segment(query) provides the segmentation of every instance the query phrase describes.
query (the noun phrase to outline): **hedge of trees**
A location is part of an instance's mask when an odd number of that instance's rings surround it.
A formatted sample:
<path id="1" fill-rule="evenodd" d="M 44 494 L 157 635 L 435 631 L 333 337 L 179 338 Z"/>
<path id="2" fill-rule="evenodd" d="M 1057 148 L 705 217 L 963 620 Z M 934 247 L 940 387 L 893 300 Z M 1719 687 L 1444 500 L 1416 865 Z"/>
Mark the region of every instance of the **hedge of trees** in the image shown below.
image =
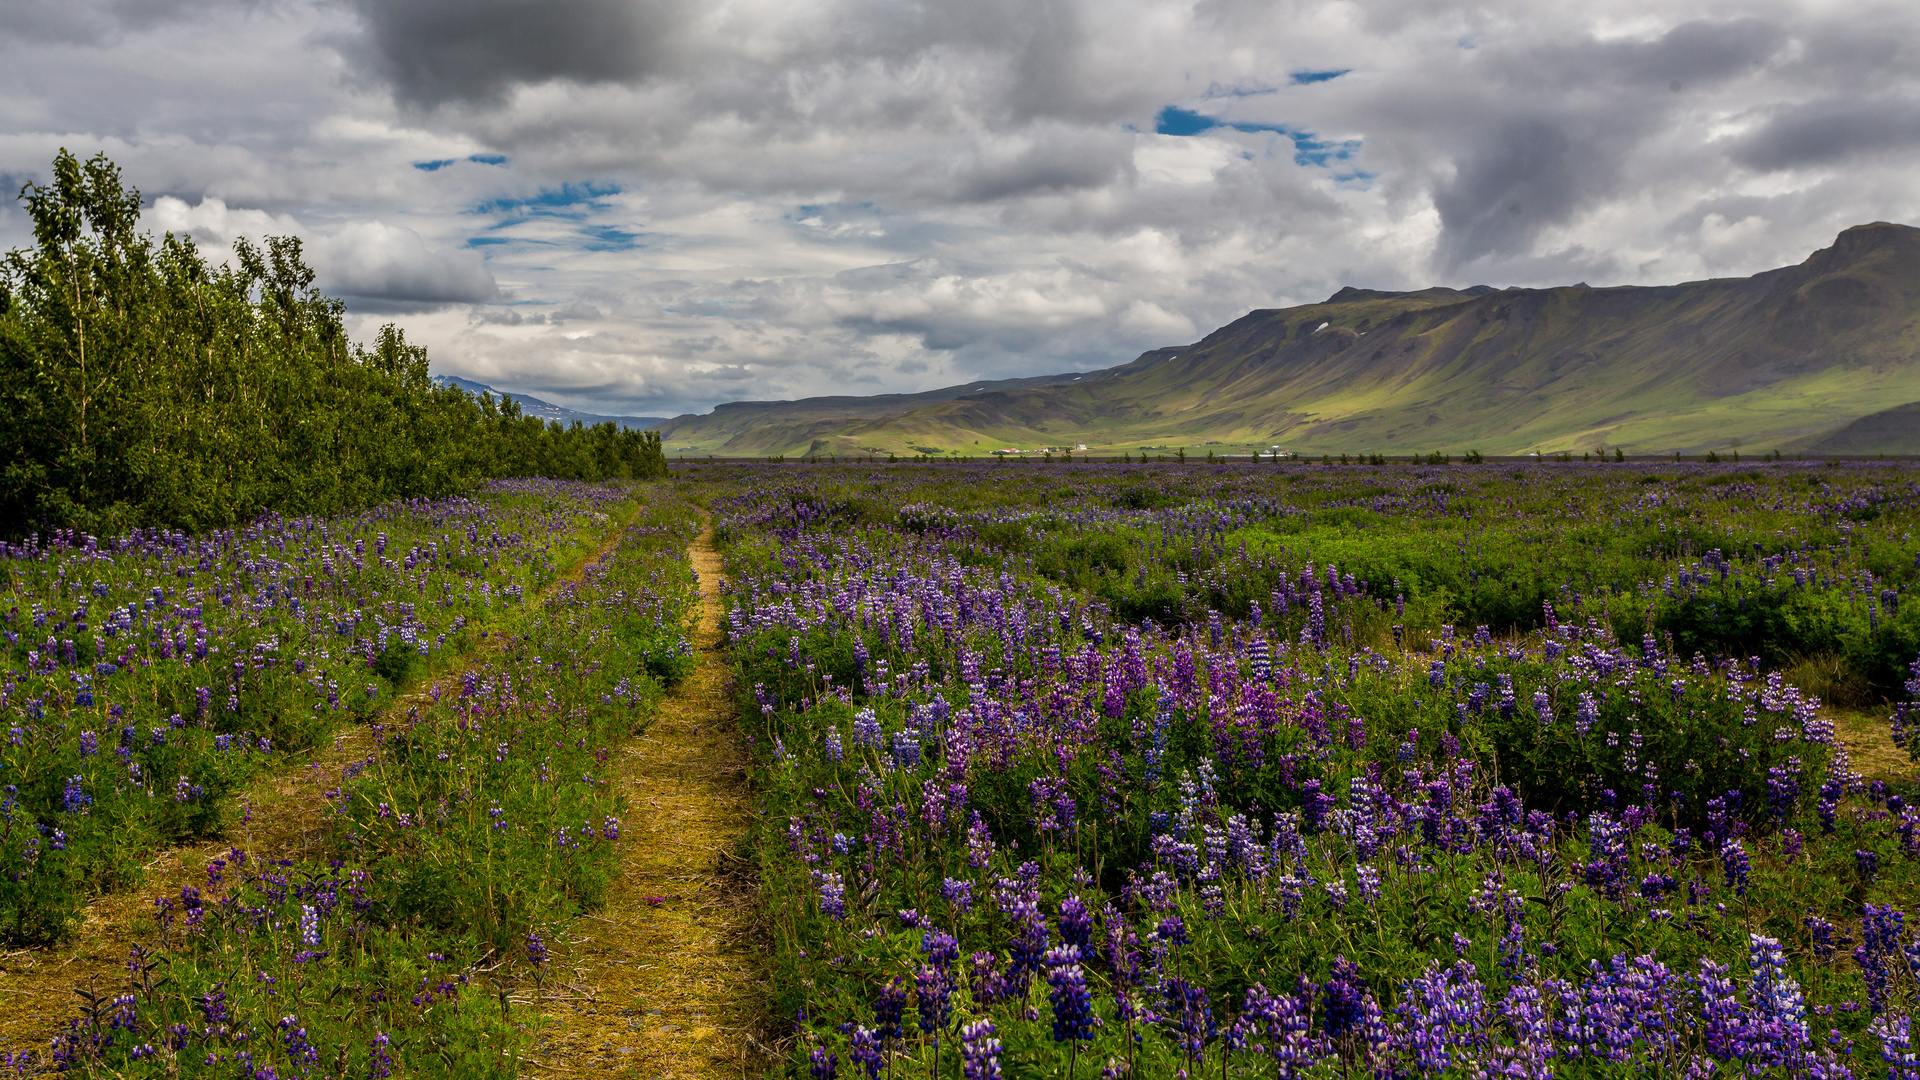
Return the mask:
<path id="1" fill-rule="evenodd" d="M 195 530 L 243 522 L 263 512 L 328 514 L 398 498 L 455 494 L 493 477 L 537 475 L 590 480 L 663 477 L 667 467 L 657 433 L 552 423 L 520 414 L 517 404 L 437 384 L 429 377 L 426 351 L 388 324 L 368 348 L 347 339 L 344 302 L 318 292 L 295 237 L 236 243 L 239 267 L 209 264 L 189 237 L 139 231 L 140 196 L 103 155 L 82 162 L 63 149 L 47 185 L 28 184 L 19 195 L 33 223 L 35 246 L 9 252 L 0 266 L 0 536 L 64 526 L 107 535 L 135 526 L 163 525 Z"/>

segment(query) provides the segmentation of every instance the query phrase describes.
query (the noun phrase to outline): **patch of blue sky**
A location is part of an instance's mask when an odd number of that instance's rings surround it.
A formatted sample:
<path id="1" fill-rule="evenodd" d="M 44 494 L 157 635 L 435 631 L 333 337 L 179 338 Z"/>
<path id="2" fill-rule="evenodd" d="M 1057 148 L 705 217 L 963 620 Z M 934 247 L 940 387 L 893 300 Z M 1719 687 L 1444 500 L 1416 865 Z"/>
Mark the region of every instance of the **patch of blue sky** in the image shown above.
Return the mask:
<path id="1" fill-rule="evenodd" d="M 1296 85 L 1304 85 L 1329 81 L 1349 73 L 1353 69 L 1332 69 L 1334 70 L 1300 71 L 1290 73 L 1290 81 Z"/>
<path id="2" fill-rule="evenodd" d="M 414 168 L 422 171 L 433 172 L 457 163 L 458 159 L 438 159 L 440 160 L 418 161 L 411 163 Z"/>
<path id="3" fill-rule="evenodd" d="M 622 189 L 616 185 L 591 182 L 580 184 L 564 184 L 557 188 L 544 188 L 532 196 L 520 198 L 505 197 L 481 203 L 474 207 L 473 212 L 484 214 L 520 214 L 575 218 L 582 217 L 595 203 L 620 193 Z"/>
<path id="4" fill-rule="evenodd" d="M 1293 143 L 1295 164 L 1306 166 L 1327 167 L 1330 162 L 1349 160 L 1362 146 L 1361 140 L 1323 141 L 1313 132 L 1281 124 L 1267 124 L 1243 122 L 1225 122 L 1197 112 L 1167 105 L 1156 119 L 1156 133 L 1177 136 L 1191 136 L 1222 128 L 1247 133 L 1269 132 L 1286 136 Z"/>
<path id="5" fill-rule="evenodd" d="M 508 163 L 509 159 L 506 155 L 496 154 L 474 154 L 465 159 L 472 163 L 495 166 L 503 166 Z"/>
<path id="6" fill-rule="evenodd" d="M 1348 161 L 1362 146 L 1361 140 L 1343 140 L 1338 143 L 1323 141 L 1311 132 L 1276 129 L 1293 140 L 1295 150 L 1294 159 L 1297 164 L 1324 167 L 1335 161 Z"/>
<path id="7" fill-rule="evenodd" d="M 581 231 L 586 238 L 585 248 L 595 251 L 626 250 L 641 246 L 639 242 L 640 233 L 633 232 L 610 226 L 588 226 Z"/>
<path id="8" fill-rule="evenodd" d="M 1197 135 L 1222 125 L 1214 118 L 1192 111 L 1169 105 L 1160 112 L 1156 119 L 1155 130 L 1157 134 L 1175 136 L 1188 136 Z"/>
<path id="9" fill-rule="evenodd" d="M 469 247 L 476 247 L 507 244 L 513 242 L 515 238 L 493 236 L 495 237 L 470 237 L 466 242 Z"/>

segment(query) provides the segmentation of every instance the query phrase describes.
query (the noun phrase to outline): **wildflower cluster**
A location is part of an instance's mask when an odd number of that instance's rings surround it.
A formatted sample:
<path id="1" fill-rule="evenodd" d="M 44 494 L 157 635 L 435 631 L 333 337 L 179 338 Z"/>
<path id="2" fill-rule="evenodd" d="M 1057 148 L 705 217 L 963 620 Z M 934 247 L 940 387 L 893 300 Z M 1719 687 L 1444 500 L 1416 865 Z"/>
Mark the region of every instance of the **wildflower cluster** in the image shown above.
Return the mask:
<path id="1" fill-rule="evenodd" d="M 472 498 L 407 501 L 336 519 L 268 517 L 246 528 L 195 535 L 144 529 L 112 540 L 63 531 L 0 545 L 0 758 L 0 943 L 59 940 L 88 894 L 130 886 L 145 853 L 161 845 L 216 834 L 235 788 L 260 770 L 324 739 L 337 723 L 385 708 L 394 691 L 520 615 L 520 596 L 543 589 L 555 571 L 555 554 L 601 531 L 605 512 L 625 497 L 624 488 L 539 481 L 499 482 Z"/>
<path id="2" fill-rule="evenodd" d="M 598 902 L 616 868 L 623 803 L 608 789 L 609 762 L 617 746 L 650 722 L 663 689 L 648 669 L 649 656 L 684 639 L 697 590 L 683 550 L 696 528 L 691 508 L 668 490 L 634 492 L 642 510 L 616 548 L 544 598 L 481 665 L 443 682 L 419 707 L 376 727 L 378 750 L 332 777 L 328 826 L 298 859 L 235 849 L 208 866 L 205 885 L 157 901 L 157 933 L 115 1013 L 82 1015 L 53 1048 L 55 1064 L 127 1076 L 511 1075 L 530 1028 L 527 1017 L 476 977 L 541 979 L 565 948 L 558 926 Z"/>
<path id="3" fill-rule="evenodd" d="M 1748 609 L 1834 610 L 1852 601 L 1808 555 L 1849 544 L 1882 552 L 1875 585 L 1911 581 L 1919 492 L 1908 480 L 1817 494 L 1794 472 L 1761 487 L 1648 485 L 1597 471 L 1500 480 L 1501 522 L 1443 469 L 1371 475 L 1289 468 L 1259 480 L 1210 472 L 1076 468 L 1069 473 L 990 468 L 833 472 L 741 468 L 716 506 L 734 580 L 728 624 L 767 822 L 758 850 L 775 904 L 777 1008 L 812 1018 L 807 1052 L 925 1068 L 957 1040 L 968 1076 L 1015 1062 L 1035 1073 L 1106 1060 L 1108 1074 L 1580 1076 L 1735 1072 L 1877 1077 L 1903 1053 L 1920 941 L 1901 913 L 1920 892 L 1911 777 L 1868 785 L 1815 697 L 1729 636 Z M 1514 505 L 1546 517 L 1544 541 L 1572 547 L 1489 566 L 1477 549 L 1516 550 L 1533 527 Z M 1607 533 L 1647 521 L 1659 540 L 1614 564 Z M 1869 503 L 1879 509 L 1872 528 L 1820 508 Z M 924 950 L 936 932 L 965 960 L 943 969 Z M 915 1024 L 888 1026 L 900 986 L 911 988 Z M 1459 612 L 1495 612 L 1526 583 L 1530 602 L 1470 623 Z M 1766 529 L 1761 549 L 1735 545 L 1739 522 Z M 1718 645 L 1706 638 L 1708 605 L 1724 604 Z"/>

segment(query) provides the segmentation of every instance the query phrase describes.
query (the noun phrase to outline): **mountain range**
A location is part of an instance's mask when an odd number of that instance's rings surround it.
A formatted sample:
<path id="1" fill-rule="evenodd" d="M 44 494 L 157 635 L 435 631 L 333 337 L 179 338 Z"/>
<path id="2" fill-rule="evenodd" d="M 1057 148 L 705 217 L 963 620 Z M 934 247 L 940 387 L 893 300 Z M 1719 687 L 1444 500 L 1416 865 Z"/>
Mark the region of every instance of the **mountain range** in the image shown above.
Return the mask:
<path id="1" fill-rule="evenodd" d="M 665 418 L 604 415 L 587 413 L 554 404 L 533 396 L 499 390 L 485 384 L 455 376 L 443 375 L 434 377 L 440 384 L 455 386 L 474 394 L 489 394 L 504 400 L 509 399 L 519 404 L 523 414 L 569 425 L 577 421 L 588 427 L 609 421 L 623 428 L 654 429 L 669 421 Z"/>
<path id="2" fill-rule="evenodd" d="M 1190 345 L 1157 349 L 1116 367 L 1087 372 L 972 383 L 916 394 L 732 403 L 658 424 L 670 451 L 736 456 L 879 453 L 982 453 L 1084 444 L 1096 453 L 1179 446 L 1243 451 L 1277 445 L 1303 453 L 1570 452 L 1620 448 L 1633 455 L 1727 450 L 1847 453 L 1920 453 L 1920 229 L 1880 222 L 1849 228 L 1802 263 L 1750 276 L 1652 287 L 1432 288 L 1402 293 L 1345 287 L 1322 303 L 1252 312 Z"/>

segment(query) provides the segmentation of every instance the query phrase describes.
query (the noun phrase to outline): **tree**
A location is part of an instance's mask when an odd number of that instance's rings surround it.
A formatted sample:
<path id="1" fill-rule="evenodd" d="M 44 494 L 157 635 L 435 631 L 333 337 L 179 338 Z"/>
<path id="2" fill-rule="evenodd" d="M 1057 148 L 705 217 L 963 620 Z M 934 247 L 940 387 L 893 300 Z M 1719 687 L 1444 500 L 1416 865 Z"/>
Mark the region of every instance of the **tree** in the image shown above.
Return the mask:
<path id="1" fill-rule="evenodd" d="M 553 425 L 521 414 L 517 405 L 434 383 L 425 350 L 389 324 L 365 348 L 348 341 L 343 301 L 320 294 L 297 237 L 236 242 L 237 268 L 208 265 L 189 237 L 138 232 L 140 196 L 103 155 L 83 162 L 62 150 L 45 185 L 28 184 L 19 194 L 34 225 L 35 245 L 0 260 L 0 536 L 64 525 L 101 535 L 141 524 L 200 529 L 240 523 L 266 510 L 326 514 L 405 497 L 454 495 L 493 475 L 553 475 L 592 480 L 665 476 L 658 434 Z"/>

